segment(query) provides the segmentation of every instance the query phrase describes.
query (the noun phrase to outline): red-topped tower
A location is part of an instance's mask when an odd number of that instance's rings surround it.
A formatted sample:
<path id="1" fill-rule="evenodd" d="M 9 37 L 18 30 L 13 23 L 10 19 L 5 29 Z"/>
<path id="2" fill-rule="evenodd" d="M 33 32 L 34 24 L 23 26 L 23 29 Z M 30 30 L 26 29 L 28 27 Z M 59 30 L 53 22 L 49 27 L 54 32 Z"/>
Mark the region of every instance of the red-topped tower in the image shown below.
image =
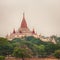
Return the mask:
<path id="1" fill-rule="evenodd" d="M 13 31 L 13 34 L 16 33 L 15 28 Z"/>
<path id="2" fill-rule="evenodd" d="M 25 19 L 25 14 L 23 12 L 23 18 L 21 24 L 21 28 L 27 28 L 27 23 Z"/>
<path id="3" fill-rule="evenodd" d="M 30 31 L 27 25 L 27 23 L 25 19 L 25 14 L 23 12 L 23 17 L 20 28 L 18 30 L 19 32 L 26 33 L 30 33 Z"/>
<path id="4" fill-rule="evenodd" d="M 34 29 L 33 28 L 32 34 L 36 34 Z"/>

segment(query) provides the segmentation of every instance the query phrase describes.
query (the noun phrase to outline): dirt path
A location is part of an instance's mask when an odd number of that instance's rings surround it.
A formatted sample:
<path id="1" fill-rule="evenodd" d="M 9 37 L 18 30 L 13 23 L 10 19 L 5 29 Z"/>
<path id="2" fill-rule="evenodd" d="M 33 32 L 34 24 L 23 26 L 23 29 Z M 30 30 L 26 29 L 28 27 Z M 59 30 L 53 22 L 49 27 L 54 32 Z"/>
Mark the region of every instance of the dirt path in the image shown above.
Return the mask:
<path id="1" fill-rule="evenodd" d="M 25 58 L 25 60 L 60 60 L 60 59 L 50 58 Z M 21 58 L 17 59 L 13 57 L 9 57 L 9 58 L 4 59 L 7 60 L 23 60 Z"/>

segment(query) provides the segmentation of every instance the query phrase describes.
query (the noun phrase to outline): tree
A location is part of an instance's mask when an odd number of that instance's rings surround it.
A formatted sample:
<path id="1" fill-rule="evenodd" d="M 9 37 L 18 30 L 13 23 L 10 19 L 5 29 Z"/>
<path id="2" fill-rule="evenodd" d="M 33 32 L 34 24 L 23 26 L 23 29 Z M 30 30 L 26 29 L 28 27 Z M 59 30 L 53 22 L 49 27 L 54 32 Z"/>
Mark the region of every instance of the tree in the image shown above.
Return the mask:
<path id="1" fill-rule="evenodd" d="M 46 47 L 45 50 L 47 54 L 47 56 L 52 55 L 56 49 L 56 45 L 52 43 L 48 43 L 44 46 Z"/>
<path id="2" fill-rule="evenodd" d="M 5 60 L 5 57 L 4 56 L 0 56 L 0 60 Z"/>
<path id="3" fill-rule="evenodd" d="M 31 57 L 31 53 L 27 51 L 29 50 L 27 49 L 19 48 L 15 48 L 14 53 L 13 51 L 13 56 L 17 58 L 22 58 L 22 60 L 24 60 L 25 57 Z"/>
<path id="4" fill-rule="evenodd" d="M 6 56 L 11 54 L 13 49 L 12 45 L 9 43 L 9 41 L 5 38 L 0 37 L 0 55 L 2 56 Z"/>
<path id="5" fill-rule="evenodd" d="M 43 45 L 39 45 L 38 49 L 39 47 L 38 52 L 39 57 L 45 57 L 46 56 L 45 53 L 46 55 L 45 50 L 45 46 Z"/>
<path id="6" fill-rule="evenodd" d="M 54 54 L 54 55 L 56 58 L 60 58 L 60 50 L 56 50 Z"/>
<path id="7" fill-rule="evenodd" d="M 8 44 L 8 40 L 6 38 L 0 37 L 0 46 L 3 46 Z"/>

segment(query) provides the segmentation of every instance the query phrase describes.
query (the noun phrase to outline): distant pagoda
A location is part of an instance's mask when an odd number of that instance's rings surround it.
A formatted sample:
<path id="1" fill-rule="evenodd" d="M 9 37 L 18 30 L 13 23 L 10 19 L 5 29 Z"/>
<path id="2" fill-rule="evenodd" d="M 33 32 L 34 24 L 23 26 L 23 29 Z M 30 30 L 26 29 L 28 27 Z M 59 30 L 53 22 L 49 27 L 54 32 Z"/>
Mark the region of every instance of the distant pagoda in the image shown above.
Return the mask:
<path id="1" fill-rule="evenodd" d="M 31 32 L 28 27 L 27 25 L 27 21 L 26 23 L 24 12 L 23 14 L 23 17 L 20 28 L 19 27 L 18 32 L 26 34 L 27 33 L 31 33 Z"/>
<path id="2" fill-rule="evenodd" d="M 23 16 L 21 24 L 18 30 L 16 32 L 14 28 L 12 33 L 10 33 L 10 35 L 7 34 L 6 38 L 11 40 L 15 38 L 20 38 L 26 36 L 33 36 L 37 38 L 38 38 L 39 35 L 37 35 L 34 29 L 31 31 L 30 30 L 27 25 L 26 19 L 25 18 L 25 14 L 23 12 Z"/>
<path id="3" fill-rule="evenodd" d="M 15 38 L 20 38 L 26 36 L 32 36 L 36 38 L 38 38 L 43 41 L 46 42 L 51 42 L 55 44 L 56 44 L 56 42 L 54 38 L 48 37 L 44 38 L 44 36 L 40 35 L 37 34 L 34 29 L 31 31 L 30 30 L 27 25 L 27 23 L 25 19 L 25 14 L 23 12 L 23 16 L 21 24 L 18 30 L 16 31 L 14 28 L 13 30 L 12 34 L 11 32 L 9 36 L 7 33 L 6 38 L 9 40 L 11 40 Z"/>

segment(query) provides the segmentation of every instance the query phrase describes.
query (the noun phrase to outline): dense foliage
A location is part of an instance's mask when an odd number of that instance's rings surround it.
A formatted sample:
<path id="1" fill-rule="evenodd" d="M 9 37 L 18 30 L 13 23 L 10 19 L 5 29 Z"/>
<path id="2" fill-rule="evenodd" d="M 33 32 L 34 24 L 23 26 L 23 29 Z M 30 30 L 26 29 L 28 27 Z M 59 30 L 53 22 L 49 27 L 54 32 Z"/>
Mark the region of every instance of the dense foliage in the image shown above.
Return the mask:
<path id="1" fill-rule="evenodd" d="M 54 55 L 56 58 L 60 58 L 60 50 L 56 50 L 54 54 Z"/>
<path id="2" fill-rule="evenodd" d="M 5 57 L 4 56 L 0 56 L 0 60 L 5 60 Z"/>
<path id="3" fill-rule="evenodd" d="M 10 41 L 5 38 L 0 37 L 0 56 L 9 56 L 7 57 L 12 56 L 18 58 L 22 58 L 24 60 L 25 57 L 46 57 L 53 56 L 59 58 L 60 58 L 60 42 L 58 42 L 57 40 L 59 40 L 60 41 L 60 40 L 59 36 L 58 38 L 55 37 L 55 39 L 57 39 L 56 41 L 57 41 L 57 44 L 54 44 L 50 42 L 44 42 L 39 39 L 35 38 L 31 36 L 29 37 L 16 38 L 11 41 Z M 54 36 L 53 35 L 53 37 L 54 37 Z"/>

